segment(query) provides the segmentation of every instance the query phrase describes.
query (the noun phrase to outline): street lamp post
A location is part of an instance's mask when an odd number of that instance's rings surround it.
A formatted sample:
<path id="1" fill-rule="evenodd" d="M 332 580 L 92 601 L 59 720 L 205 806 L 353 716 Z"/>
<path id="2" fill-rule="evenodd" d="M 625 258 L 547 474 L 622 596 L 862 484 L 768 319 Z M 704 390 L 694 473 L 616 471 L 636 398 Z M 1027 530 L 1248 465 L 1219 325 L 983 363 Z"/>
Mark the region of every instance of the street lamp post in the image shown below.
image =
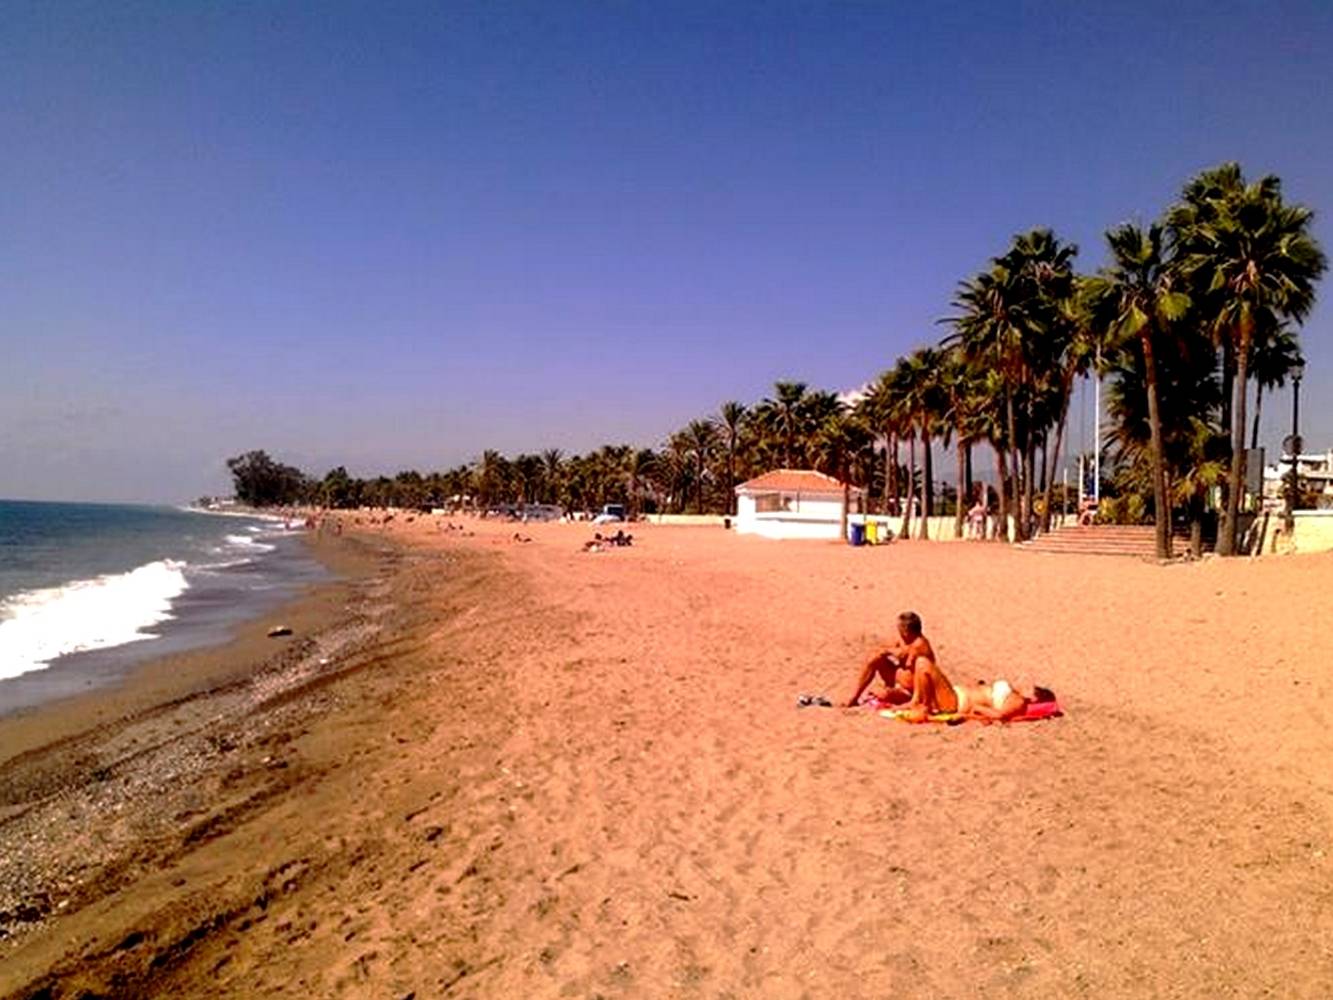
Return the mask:
<path id="1" fill-rule="evenodd" d="M 1298 500 L 1298 467 L 1302 443 L 1299 433 L 1299 408 L 1300 386 L 1303 373 L 1303 363 L 1298 362 L 1293 371 L 1293 390 L 1292 432 L 1290 439 L 1291 470 L 1288 487 L 1286 527 L 1289 538 L 1294 531 L 1294 514 Z"/>

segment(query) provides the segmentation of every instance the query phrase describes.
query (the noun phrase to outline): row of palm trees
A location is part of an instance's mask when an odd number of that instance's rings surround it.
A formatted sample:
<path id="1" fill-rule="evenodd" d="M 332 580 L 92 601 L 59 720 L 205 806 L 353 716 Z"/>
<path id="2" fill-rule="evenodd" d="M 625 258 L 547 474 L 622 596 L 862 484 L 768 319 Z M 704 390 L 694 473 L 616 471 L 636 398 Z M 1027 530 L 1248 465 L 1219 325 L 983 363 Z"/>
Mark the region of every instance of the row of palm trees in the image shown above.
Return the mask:
<path id="1" fill-rule="evenodd" d="M 1157 222 L 1119 224 L 1105 233 L 1108 264 L 1092 275 L 1075 270 L 1076 247 L 1043 228 L 1020 234 L 981 271 L 959 283 L 939 341 L 903 356 L 860 391 L 841 395 L 796 381 L 777 382 L 771 395 L 749 405 L 733 400 L 669 435 L 658 449 L 609 444 L 583 456 L 555 449 L 508 458 L 494 451 L 448 472 L 354 481 L 342 468 L 311 484 L 314 499 L 333 505 L 553 503 L 580 510 L 621 502 L 634 511 L 719 512 L 733 511 L 735 483 L 773 468 L 815 468 L 870 490 L 874 508 L 901 517 L 900 534 L 925 538 L 935 509 L 934 446 L 955 448 L 956 483 L 947 489 L 959 536 L 967 505 L 990 496 L 974 477 L 974 448 L 993 456 L 999 524 L 1014 526 L 1001 536 L 1021 541 L 1050 526 L 1054 483 L 1063 453 L 1071 400 L 1081 377 L 1109 378 L 1106 454 L 1113 473 L 1110 489 L 1133 497 L 1154 518 L 1158 555 L 1171 556 L 1173 511 L 1190 523 L 1193 547 L 1200 547 L 1208 497 L 1221 491 L 1217 552 L 1235 553 L 1246 471 L 1245 432 L 1251 386 L 1255 390 L 1254 437 L 1264 391 L 1281 385 L 1302 359 L 1297 331 L 1310 313 L 1327 260 L 1311 231 L 1313 212 L 1285 200 L 1277 177 L 1248 181 L 1237 164 L 1228 163 L 1195 176 Z"/>

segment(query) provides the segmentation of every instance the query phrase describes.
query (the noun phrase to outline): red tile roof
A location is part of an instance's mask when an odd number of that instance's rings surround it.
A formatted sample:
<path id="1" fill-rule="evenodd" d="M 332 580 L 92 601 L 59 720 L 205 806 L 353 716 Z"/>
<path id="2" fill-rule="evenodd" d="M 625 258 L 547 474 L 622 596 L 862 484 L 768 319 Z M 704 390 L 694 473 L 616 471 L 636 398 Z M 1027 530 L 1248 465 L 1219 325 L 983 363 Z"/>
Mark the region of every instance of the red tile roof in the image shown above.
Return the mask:
<path id="1" fill-rule="evenodd" d="M 737 486 L 735 492 L 797 492 L 829 494 L 842 492 L 843 486 L 842 482 L 835 478 L 813 470 L 796 470 L 780 469 L 771 471 Z M 858 487 L 852 486 L 852 493 L 864 492 Z"/>

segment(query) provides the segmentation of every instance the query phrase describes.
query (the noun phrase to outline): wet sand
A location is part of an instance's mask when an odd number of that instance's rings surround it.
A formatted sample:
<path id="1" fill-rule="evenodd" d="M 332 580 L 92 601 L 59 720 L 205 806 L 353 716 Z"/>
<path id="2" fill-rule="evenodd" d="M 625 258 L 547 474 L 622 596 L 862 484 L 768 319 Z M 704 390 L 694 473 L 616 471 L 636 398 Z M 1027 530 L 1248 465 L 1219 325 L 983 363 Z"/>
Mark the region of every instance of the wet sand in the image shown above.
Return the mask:
<path id="1" fill-rule="evenodd" d="M 635 525 L 632 549 L 579 553 L 589 527 L 512 526 L 466 522 L 471 538 L 422 520 L 366 530 L 365 537 L 404 545 L 349 591 L 341 627 L 360 630 L 311 671 L 311 650 L 224 687 L 205 711 L 136 734 L 104 724 L 80 753 L 36 748 L 0 766 L 0 885 L 23 881 L 23 862 L 64 838 L 62 880 L 51 881 L 40 920 L 9 920 L 0 948 L 0 996 L 77 995 L 432 997 L 1258 996 L 1324 997 L 1333 978 L 1333 803 L 1326 625 L 1333 557 L 1313 556 L 1161 566 L 1131 560 L 1032 554 L 986 544 L 905 543 L 873 549 L 741 538 L 720 530 Z M 907 606 L 918 611 L 954 679 L 995 676 L 1054 687 L 1068 714 L 1059 720 L 1011 726 L 913 727 L 863 712 L 795 708 L 797 694 L 844 691 L 859 661 Z"/>

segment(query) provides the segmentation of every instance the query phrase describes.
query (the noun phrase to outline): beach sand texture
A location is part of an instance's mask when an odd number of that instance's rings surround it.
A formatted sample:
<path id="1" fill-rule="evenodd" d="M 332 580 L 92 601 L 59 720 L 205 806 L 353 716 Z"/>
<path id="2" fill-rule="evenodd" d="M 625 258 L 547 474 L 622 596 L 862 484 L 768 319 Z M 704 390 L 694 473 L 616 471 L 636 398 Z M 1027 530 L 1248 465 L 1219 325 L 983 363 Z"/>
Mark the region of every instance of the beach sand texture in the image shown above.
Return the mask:
<path id="1" fill-rule="evenodd" d="M 327 672 L 280 690 L 260 685 L 156 738 L 163 749 L 213 739 L 197 774 L 140 802 L 134 823 L 97 805 L 99 787 L 148 782 L 152 755 L 124 750 L 125 731 L 108 725 L 77 753 L 37 748 L 0 765 L 0 886 L 24 879 L 14 860 L 39 840 L 119 838 L 93 870 L 63 862 L 82 887 L 46 886 L 49 915 L 0 939 L 0 996 L 93 994 L 234 997 L 1120 997 L 1326 997 L 1333 988 L 1333 783 L 1328 626 L 1333 556 L 1157 565 L 1130 559 L 1036 555 L 996 545 L 905 543 L 865 550 L 826 543 L 775 543 L 712 529 L 633 525 L 633 548 L 583 554 L 587 525 L 525 525 L 467 524 L 467 537 L 422 519 L 357 531 L 407 544 L 348 605 L 379 628 L 340 648 Z M 906 607 L 919 611 L 947 672 L 957 681 L 996 676 L 1054 687 L 1067 713 L 1059 720 L 1009 726 L 911 726 L 864 712 L 795 707 L 799 693 L 844 694 L 857 666 Z M 96 785 L 79 761 L 121 752 Z"/>

